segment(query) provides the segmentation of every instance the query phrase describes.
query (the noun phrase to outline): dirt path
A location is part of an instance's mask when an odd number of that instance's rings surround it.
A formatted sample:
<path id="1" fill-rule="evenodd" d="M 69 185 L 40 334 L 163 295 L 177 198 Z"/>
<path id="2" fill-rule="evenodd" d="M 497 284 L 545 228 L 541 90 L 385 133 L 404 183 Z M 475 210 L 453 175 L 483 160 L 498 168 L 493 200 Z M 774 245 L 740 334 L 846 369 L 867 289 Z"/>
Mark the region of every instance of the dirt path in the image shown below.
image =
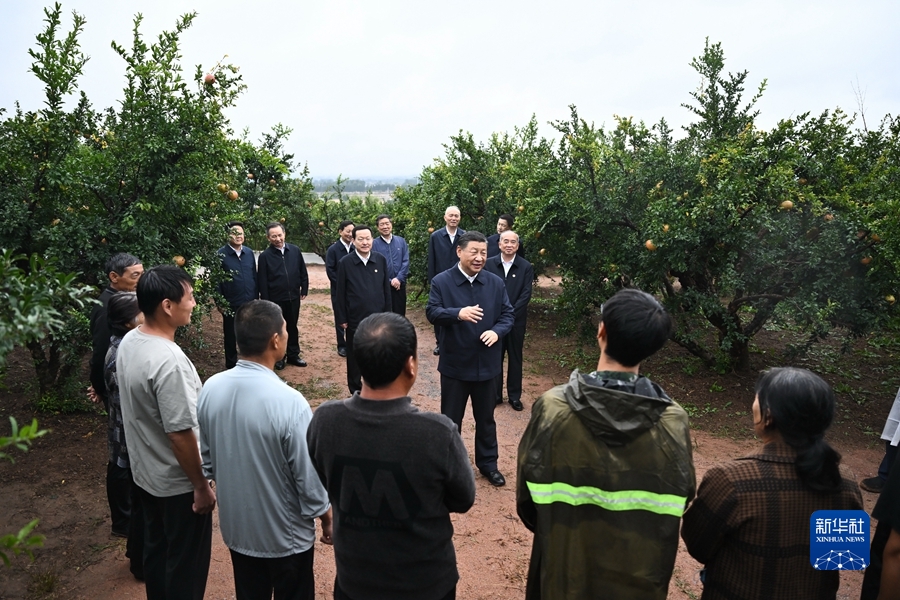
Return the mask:
<path id="1" fill-rule="evenodd" d="M 124 543 L 108 536 L 109 524 L 105 496 L 105 425 L 100 417 L 71 427 L 57 426 L 50 439 L 42 440 L 32 452 L 22 456 L 16 466 L 42 475 L 40 482 L 17 480 L 3 486 L 4 508 L 0 510 L 0 531 L 7 531 L 37 516 L 48 542 L 33 564 L 18 558 L 13 571 L 0 569 L 0 598 L 24 598 L 30 585 L 32 598 L 144 599 L 143 585 L 131 578 L 124 555 Z M 525 351 L 524 412 L 514 412 L 507 403 L 497 409 L 500 467 L 508 481 L 507 487 L 494 488 L 476 474 L 477 489 L 475 506 L 465 515 L 454 515 L 455 543 L 461 577 L 457 597 L 461 599 L 508 599 L 523 598 L 532 536 L 520 523 L 515 512 L 515 457 L 518 441 L 528 421 L 531 404 L 540 393 L 568 378 L 567 369 L 537 367 L 538 359 L 559 345 L 549 330 L 530 329 Z M 332 317 L 324 269 L 311 266 L 311 287 L 318 289 L 304 303 L 301 313 L 301 348 L 310 368 L 289 367 L 281 374 L 290 382 L 299 384 L 313 406 L 325 398 L 346 396 L 344 360 L 336 354 Z M 436 357 L 432 356 L 433 335 L 421 309 L 411 309 L 408 315 L 419 331 L 419 378 L 411 394 L 421 410 L 439 411 L 439 383 Z M 698 482 L 708 467 L 752 451 L 759 443 L 748 439 L 729 439 L 697 431 L 692 433 Z M 234 599 L 231 563 L 216 524 L 206 599 Z M 696 575 L 700 567 L 681 546 L 669 592 L 669 599 L 699 598 L 701 588 Z M 317 542 L 315 565 L 318 598 L 330 600 L 335 576 L 332 548 Z M 877 449 L 840 446 L 846 464 L 859 476 L 868 474 L 881 458 Z M 208 328 L 211 348 L 208 361 L 196 361 L 204 379 L 224 366 L 219 323 Z M 844 573 L 839 598 L 857 598 L 862 577 L 859 573 Z M 471 456 L 475 426 L 469 411 L 464 422 L 463 437 Z M 42 579 L 50 576 L 56 577 L 55 585 L 41 594 L 37 589 Z M 864 493 L 867 510 L 871 510 L 875 497 Z M 749 417 L 735 426 L 750 429 Z M 57 449 L 58 456 L 43 451 L 43 447 Z"/>

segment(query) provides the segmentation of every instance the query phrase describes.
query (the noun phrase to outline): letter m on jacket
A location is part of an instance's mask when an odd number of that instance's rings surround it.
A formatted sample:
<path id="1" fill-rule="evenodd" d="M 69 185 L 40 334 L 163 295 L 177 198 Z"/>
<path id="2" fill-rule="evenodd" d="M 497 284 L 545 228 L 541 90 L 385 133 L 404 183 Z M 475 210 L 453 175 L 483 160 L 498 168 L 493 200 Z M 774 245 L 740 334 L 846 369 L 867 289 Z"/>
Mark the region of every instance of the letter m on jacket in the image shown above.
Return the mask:
<path id="1" fill-rule="evenodd" d="M 400 463 L 378 461 L 349 457 L 337 456 L 334 463 L 332 477 L 338 495 L 333 500 L 343 526 L 365 529 L 393 529 L 405 527 L 405 523 L 416 517 L 421 507 L 421 502 L 405 474 Z"/>

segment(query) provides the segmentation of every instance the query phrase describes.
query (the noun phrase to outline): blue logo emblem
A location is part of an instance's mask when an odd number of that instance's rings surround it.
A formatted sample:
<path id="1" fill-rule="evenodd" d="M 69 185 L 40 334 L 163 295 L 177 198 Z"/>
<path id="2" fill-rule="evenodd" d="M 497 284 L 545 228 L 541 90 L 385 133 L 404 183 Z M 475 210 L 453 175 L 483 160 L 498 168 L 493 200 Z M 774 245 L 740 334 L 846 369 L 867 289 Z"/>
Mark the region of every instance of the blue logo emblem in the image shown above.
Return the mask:
<path id="1" fill-rule="evenodd" d="M 810 562 L 815 570 L 864 570 L 870 564 L 870 517 L 864 510 L 821 510 L 813 513 L 810 518 Z"/>

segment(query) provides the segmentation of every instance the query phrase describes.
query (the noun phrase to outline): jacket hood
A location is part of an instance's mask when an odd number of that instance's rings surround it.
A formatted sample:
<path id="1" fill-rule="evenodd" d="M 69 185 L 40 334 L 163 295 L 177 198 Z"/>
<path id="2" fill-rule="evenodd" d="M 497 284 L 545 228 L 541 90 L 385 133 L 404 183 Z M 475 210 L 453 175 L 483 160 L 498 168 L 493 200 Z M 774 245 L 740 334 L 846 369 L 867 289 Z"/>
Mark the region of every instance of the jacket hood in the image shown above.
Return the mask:
<path id="1" fill-rule="evenodd" d="M 571 373 L 569 381 L 564 387 L 564 396 L 569 406 L 594 437 L 600 438 L 609 445 L 624 445 L 655 425 L 664 411 L 674 403 L 659 386 L 647 378 L 640 375 L 634 383 L 635 394 L 600 386 L 595 378 L 587 376 L 576 370 Z"/>

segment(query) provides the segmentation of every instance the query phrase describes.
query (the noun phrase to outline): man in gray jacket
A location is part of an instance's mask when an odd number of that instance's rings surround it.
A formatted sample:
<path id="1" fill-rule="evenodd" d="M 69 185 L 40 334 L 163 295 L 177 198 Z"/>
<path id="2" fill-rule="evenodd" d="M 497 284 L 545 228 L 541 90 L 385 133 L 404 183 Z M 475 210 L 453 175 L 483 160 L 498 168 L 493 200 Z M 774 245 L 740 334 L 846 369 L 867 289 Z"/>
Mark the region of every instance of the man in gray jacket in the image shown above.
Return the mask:
<path id="1" fill-rule="evenodd" d="M 331 542 L 331 511 L 326 493 L 310 462 L 305 439 L 312 413 L 308 403 L 299 392 L 286 385 L 274 372 L 275 363 L 283 357 L 288 341 L 286 324 L 279 306 L 269 301 L 254 300 L 241 307 L 235 315 L 235 328 L 240 358 L 235 368 L 212 376 L 203 387 L 198 404 L 201 452 L 205 476 L 216 481 L 220 511 L 220 525 L 223 538 L 231 553 L 237 599 L 272 598 L 273 590 L 275 600 L 313 600 L 315 593 L 313 570 L 313 553 L 316 531 L 314 518 L 321 518 L 324 543 Z"/>
<path id="2" fill-rule="evenodd" d="M 308 441 L 311 459 L 334 505 L 334 531 L 336 572 L 335 600 L 389 598 L 393 600 L 453 599 L 458 578 L 450 512 L 464 513 L 474 504 L 475 490 L 474 477 L 464 446 L 454 423 L 444 415 L 417 411 L 408 395 L 418 375 L 416 330 L 405 317 L 388 312 L 371 315 L 361 322 L 356 332 L 353 346 L 362 376 L 362 390 L 347 400 L 327 402 L 316 410 L 309 428 Z"/>

